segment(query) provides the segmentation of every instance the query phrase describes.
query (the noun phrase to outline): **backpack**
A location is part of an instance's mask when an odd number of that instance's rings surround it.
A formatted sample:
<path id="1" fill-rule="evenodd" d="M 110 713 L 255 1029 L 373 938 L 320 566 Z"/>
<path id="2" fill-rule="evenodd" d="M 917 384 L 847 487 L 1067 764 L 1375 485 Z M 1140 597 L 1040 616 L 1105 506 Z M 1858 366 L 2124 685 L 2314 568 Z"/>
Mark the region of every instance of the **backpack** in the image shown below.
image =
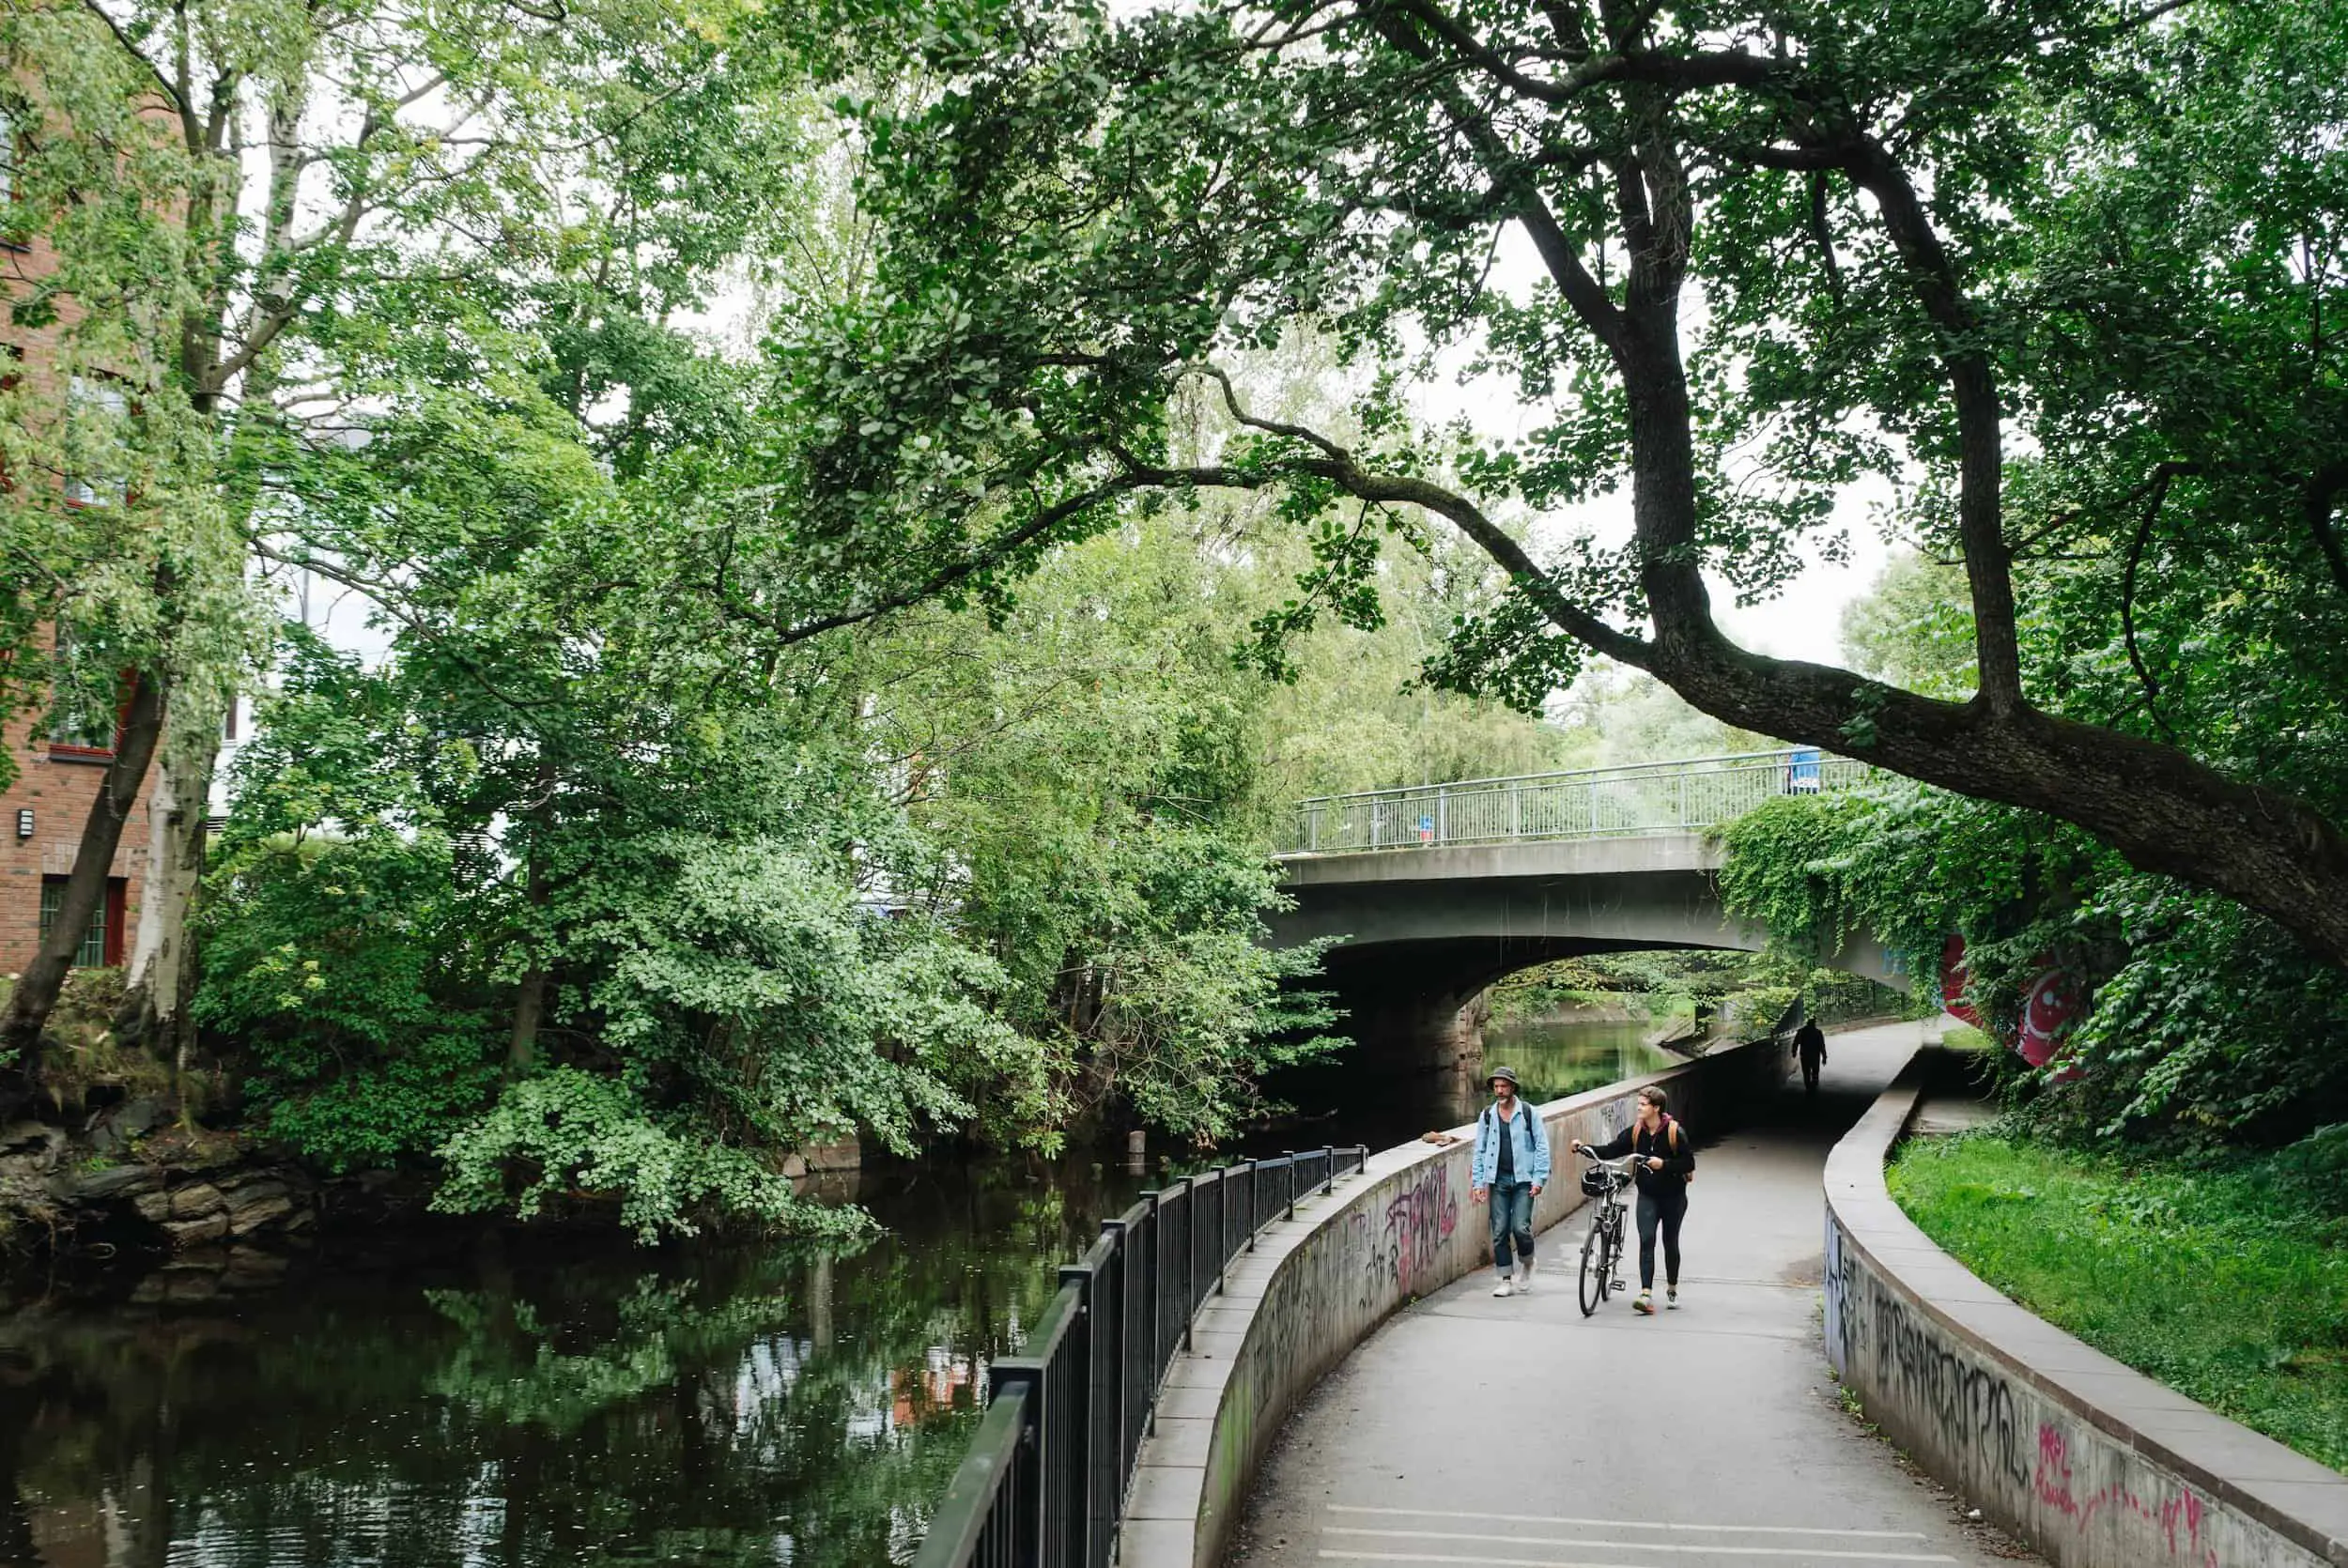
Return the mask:
<path id="1" fill-rule="evenodd" d="M 1675 1117 L 1664 1112 L 1663 1118 L 1666 1125 L 1668 1141 L 1675 1153 L 1682 1146 L 1683 1137 L 1679 1124 Z M 1682 1175 L 1683 1186 L 1691 1184 L 1695 1173 L 1691 1170 Z"/>

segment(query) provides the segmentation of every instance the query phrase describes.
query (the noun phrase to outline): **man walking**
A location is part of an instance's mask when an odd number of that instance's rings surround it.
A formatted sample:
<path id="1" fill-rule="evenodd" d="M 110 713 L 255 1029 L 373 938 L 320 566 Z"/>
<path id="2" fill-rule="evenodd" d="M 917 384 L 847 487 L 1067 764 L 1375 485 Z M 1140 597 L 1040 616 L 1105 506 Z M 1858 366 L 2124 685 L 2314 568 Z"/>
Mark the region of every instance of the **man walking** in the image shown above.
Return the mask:
<path id="1" fill-rule="evenodd" d="M 1495 1298 L 1529 1292 L 1535 1269 L 1533 1205 L 1551 1175 L 1551 1149 L 1538 1114 L 1519 1099 L 1517 1078 L 1510 1068 L 1497 1068 L 1487 1080 L 1495 1100 L 1479 1116 L 1470 1177 L 1475 1203 L 1491 1202 L 1492 1251 L 1497 1276 Z M 1522 1259 L 1522 1281 L 1515 1279 L 1513 1263 Z"/>
<path id="2" fill-rule="evenodd" d="M 1815 1097 L 1818 1085 L 1820 1069 L 1827 1057 L 1825 1037 L 1814 1019 L 1806 1019 L 1795 1036 L 1795 1044 L 1804 1084 L 1806 1097 Z"/>

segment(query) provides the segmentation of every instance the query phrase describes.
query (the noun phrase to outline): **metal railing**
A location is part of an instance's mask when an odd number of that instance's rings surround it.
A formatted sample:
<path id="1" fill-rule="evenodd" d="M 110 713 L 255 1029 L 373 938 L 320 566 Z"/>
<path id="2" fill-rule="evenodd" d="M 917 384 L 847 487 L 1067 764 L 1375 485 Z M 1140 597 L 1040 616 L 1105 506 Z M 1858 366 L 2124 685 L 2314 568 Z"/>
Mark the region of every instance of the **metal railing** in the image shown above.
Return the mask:
<path id="1" fill-rule="evenodd" d="M 1401 788 L 1300 801 L 1278 851 L 1285 855 L 1503 842 L 1640 836 L 1717 825 L 1733 820 L 1775 796 L 1846 789 L 1868 776 L 1868 765 L 1806 748 Z"/>
<path id="2" fill-rule="evenodd" d="M 915 1558 L 915 1568 L 1104 1568 L 1112 1559 L 1141 1444 L 1151 1429 L 1163 1377 L 1206 1299 L 1222 1289 L 1224 1272 L 1273 1219 L 1292 1218 L 1298 1198 L 1331 1189 L 1339 1175 L 1363 1169 L 1368 1149 L 1358 1145 L 1286 1154 L 1179 1179 L 1104 1224 L 1101 1237 L 1080 1261 L 1060 1269 L 1061 1286 L 1029 1335 L 1025 1355 L 992 1363 L 988 1409 Z"/>

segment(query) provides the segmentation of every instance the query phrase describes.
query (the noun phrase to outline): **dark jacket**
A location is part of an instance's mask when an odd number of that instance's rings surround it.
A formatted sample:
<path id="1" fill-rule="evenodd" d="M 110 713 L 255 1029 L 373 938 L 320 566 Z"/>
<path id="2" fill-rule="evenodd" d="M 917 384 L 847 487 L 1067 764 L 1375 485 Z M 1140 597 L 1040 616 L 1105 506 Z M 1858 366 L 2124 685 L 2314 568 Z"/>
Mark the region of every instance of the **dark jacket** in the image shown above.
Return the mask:
<path id="1" fill-rule="evenodd" d="M 1692 1141 L 1676 1119 L 1667 1116 L 1652 1135 L 1635 1123 L 1606 1144 L 1590 1145 L 1599 1158 L 1611 1160 L 1634 1153 L 1641 1162 L 1633 1167 L 1634 1179 L 1641 1191 L 1683 1191 L 1695 1167 Z M 1659 1171 L 1651 1170 L 1643 1162 L 1649 1157 L 1661 1158 L 1664 1166 Z"/>
<path id="2" fill-rule="evenodd" d="M 1806 1022 L 1795 1035 L 1796 1053 L 1805 1062 L 1814 1059 L 1823 1061 L 1826 1057 L 1826 1038 L 1815 1022 Z"/>

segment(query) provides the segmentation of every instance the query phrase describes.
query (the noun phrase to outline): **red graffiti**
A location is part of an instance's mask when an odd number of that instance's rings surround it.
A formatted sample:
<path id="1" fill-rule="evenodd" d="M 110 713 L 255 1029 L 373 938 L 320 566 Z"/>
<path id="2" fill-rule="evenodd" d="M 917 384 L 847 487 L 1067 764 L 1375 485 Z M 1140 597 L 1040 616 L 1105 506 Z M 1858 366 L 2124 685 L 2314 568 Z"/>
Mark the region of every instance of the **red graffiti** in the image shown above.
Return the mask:
<path id="1" fill-rule="evenodd" d="M 2086 1531 L 2097 1513 L 2109 1507 L 2122 1507 L 2158 1528 L 2164 1533 L 2172 1558 L 2181 1551 L 2180 1525 L 2186 1533 L 2182 1548 L 2192 1553 L 2203 1568 L 2217 1568 L 2217 1553 L 2200 1540 L 2204 1504 L 2189 1488 L 2154 1507 L 2131 1491 L 2116 1484 L 2104 1487 L 2082 1499 L 2076 1496 L 2064 1435 L 2050 1423 L 2042 1422 L 2039 1434 L 2039 1455 L 2034 1485 L 2039 1501 L 2068 1517 L 2079 1532 Z"/>
<path id="2" fill-rule="evenodd" d="M 2042 968 L 2028 990 L 2015 1035 L 2008 1043 L 2033 1067 L 2045 1067 L 2052 1060 L 2069 1025 L 2084 1008 L 2084 1000 L 2076 980 L 2043 956 L 2037 961 Z M 1952 933 L 1943 947 L 1940 980 L 1945 1010 L 1975 1028 L 1989 1029 L 1982 1015 L 1963 999 L 1970 978 L 1964 937 Z"/>

